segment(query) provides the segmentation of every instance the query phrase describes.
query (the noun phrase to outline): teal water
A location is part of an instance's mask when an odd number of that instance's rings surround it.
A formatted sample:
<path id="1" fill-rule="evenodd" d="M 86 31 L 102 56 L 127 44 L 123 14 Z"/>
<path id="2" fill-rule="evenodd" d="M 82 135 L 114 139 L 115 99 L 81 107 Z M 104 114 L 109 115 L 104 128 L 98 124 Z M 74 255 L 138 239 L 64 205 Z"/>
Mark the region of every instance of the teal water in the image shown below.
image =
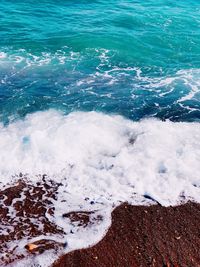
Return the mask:
<path id="1" fill-rule="evenodd" d="M 47 267 L 52 265 L 57 256 L 75 250 L 92 246 L 104 237 L 111 223 L 111 213 L 115 207 L 124 202 L 134 205 L 142 205 L 159 204 L 163 206 L 180 205 L 188 200 L 200 203 L 200 71 L 200 0 L 25 0 L 0 0 L 0 196 L 7 194 L 7 188 L 14 184 L 16 198 L 10 203 L 4 198 L 0 197 L 1 210 L 6 210 L 6 218 L 1 216 L 0 229 L 0 238 L 5 241 L 0 245 L 0 264 L 17 259 L 13 266 L 17 267 Z M 41 249 L 45 248 L 45 238 L 49 243 L 56 241 L 60 244 L 68 244 L 62 252 L 58 244 L 53 250 L 37 255 L 28 256 L 24 246 L 42 240 Z M 88 227 L 68 220 L 64 214 L 69 214 L 73 211 L 87 212 L 91 215 Z M 22 210 L 29 202 L 35 211 L 27 213 Z M 55 225 L 59 231 L 51 231 Z M 41 188 L 42 199 L 38 196 Z M 41 211 L 42 217 L 36 211 Z"/>
<path id="2" fill-rule="evenodd" d="M 6 122 L 21 117 L 39 110 L 46 110 L 50 108 L 61 110 L 67 113 L 78 110 L 89 111 L 93 110 L 108 113 L 122 115 L 133 120 L 149 117 L 157 117 L 163 120 L 168 119 L 175 121 L 200 121 L 200 6 L 199 1 L 195 0 L 180 1 L 164 0 L 133 1 L 129 0 L 78 0 L 52 0 L 36 1 L 0 0 L 0 120 Z"/>

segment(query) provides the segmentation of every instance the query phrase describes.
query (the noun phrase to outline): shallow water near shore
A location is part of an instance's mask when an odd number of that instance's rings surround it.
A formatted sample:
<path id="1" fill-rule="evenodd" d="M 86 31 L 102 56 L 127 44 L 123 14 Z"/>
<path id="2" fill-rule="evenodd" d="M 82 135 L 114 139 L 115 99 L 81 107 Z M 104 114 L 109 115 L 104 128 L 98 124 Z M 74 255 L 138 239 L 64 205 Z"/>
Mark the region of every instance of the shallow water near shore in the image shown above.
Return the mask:
<path id="1" fill-rule="evenodd" d="M 126 201 L 136 205 L 158 203 L 164 206 L 174 205 L 190 200 L 200 202 L 199 162 L 200 158 L 200 35 L 200 9 L 198 1 L 192 0 L 175 3 L 169 0 L 149 1 L 112 0 L 108 1 L 100 0 L 63 1 L 46 0 L 36 4 L 34 0 L 26 1 L 1 0 L 0 5 L 0 191 L 16 183 L 21 177 L 33 184 L 40 182 L 43 175 L 56 183 L 62 184 L 58 191 L 58 197 L 54 204 L 55 215 L 48 219 L 66 231 L 64 239 L 69 243 L 69 250 L 93 244 L 102 238 L 110 223 L 110 213 L 115 206 Z M 62 214 L 74 210 L 98 211 L 105 218 L 100 224 L 88 230 L 92 238 L 87 239 L 88 233 L 82 236 L 81 230 L 75 235 L 69 235 L 70 224 L 66 225 L 61 218 Z M 37 262 L 42 266 L 48 266 L 44 255 Z M 14 206 L 10 215 L 16 214 Z M 23 245 L 25 240 L 17 241 Z"/>

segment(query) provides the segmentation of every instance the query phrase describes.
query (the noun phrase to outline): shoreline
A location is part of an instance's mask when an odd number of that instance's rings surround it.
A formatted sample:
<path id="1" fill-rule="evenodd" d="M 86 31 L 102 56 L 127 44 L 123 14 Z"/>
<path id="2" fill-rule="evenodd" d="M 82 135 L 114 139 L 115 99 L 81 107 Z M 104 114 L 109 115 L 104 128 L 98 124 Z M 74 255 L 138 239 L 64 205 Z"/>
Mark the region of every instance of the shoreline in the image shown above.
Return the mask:
<path id="1" fill-rule="evenodd" d="M 200 266 L 200 204 L 192 202 L 188 202 L 179 206 L 169 207 L 163 207 L 158 205 L 146 206 L 132 206 L 126 203 L 119 206 L 112 212 L 112 224 L 104 238 L 98 243 L 90 248 L 77 250 L 69 253 L 63 256 L 53 264 L 53 267 L 115 267 L 119 266 L 128 267 L 150 266 L 159 267 L 196 267 Z"/>
<path id="2" fill-rule="evenodd" d="M 136 206 L 125 203 L 115 208 L 112 213 L 112 222 L 103 238 L 96 244 L 84 249 L 74 250 L 64 255 L 67 243 L 56 240 L 55 236 L 66 236 L 62 229 L 48 219 L 48 215 L 53 216 L 54 213 L 53 202 L 56 198 L 57 192 L 59 185 L 50 180 L 46 181 L 44 176 L 40 183 L 33 185 L 20 179 L 16 185 L 0 191 L 0 215 L 1 223 L 0 230 L 1 250 L 0 265 L 5 266 L 11 264 L 20 263 L 20 260 L 33 259 L 45 252 L 57 253 L 57 261 L 52 260 L 53 267 L 77 267 L 109 267 L 114 266 L 133 267 L 158 266 L 195 267 L 200 266 L 200 204 L 189 201 L 178 206 L 174 206 L 164 207 L 158 204 L 154 204 L 147 206 Z M 89 228 L 102 222 L 104 218 L 100 215 L 94 212 L 85 210 L 86 211 L 72 211 L 61 216 L 81 231 L 87 228 Z M 15 209 L 15 217 L 11 216 L 9 208 Z M 14 244 L 13 247 L 8 246 L 10 242 Z M 23 247 L 19 244 L 24 240 Z"/>

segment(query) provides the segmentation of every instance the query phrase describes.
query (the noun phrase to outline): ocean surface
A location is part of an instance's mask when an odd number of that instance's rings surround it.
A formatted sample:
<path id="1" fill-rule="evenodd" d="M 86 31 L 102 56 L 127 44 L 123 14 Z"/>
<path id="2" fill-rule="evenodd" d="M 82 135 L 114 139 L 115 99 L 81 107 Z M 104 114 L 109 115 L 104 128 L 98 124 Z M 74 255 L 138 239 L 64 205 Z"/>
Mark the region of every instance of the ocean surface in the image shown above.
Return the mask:
<path id="1" fill-rule="evenodd" d="M 57 217 L 51 219 L 63 228 L 63 223 L 59 216 L 67 210 L 62 201 L 68 199 L 68 210 L 79 209 L 97 209 L 109 215 L 113 207 L 124 201 L 139 205 L 144 204 L 147 198 L 166 206 L 173 205 L 189 199 L 200 202 L 200 44 L 200 4 L 198 0 L 177 1 L 167 0 L 78 0 L 40 0 L 0 0 L 0 187 L 13 182 L 19 174 L 28 177 L 34 184 L 43 174 L 63 184 L 55 206 Z M 110 214 L 105 222 L 91 233 L 82 234 L 78 230 L 76 235 L 65 235 L 69 246 L 68 251 L 95 243 L 102 238 L 110 222 Z M 82 205 L 85 196 L 97 204 L 92 207 Z M 37 266 L 50 266 L 43 258 Z"/>
<path id="2" fill-rule="evenodd" d="M 99 111 L 111 114 L 119 114 L 134 120 L 149 117 L 156 117 L 163 120 L 168 119 L 172 121 L 199 121 L 200 117 L 200 20 L 200 6 L 198 0 L 179 1 L 165 0 L 132 1 L 112 0 L 82 0 L 78 1 L 72 0 L 52 0 L 36 1 L 0 0 L 0 117 L 1 121 L 7 122 L 15 118 L 20 118 L 30 113 L 51 108 L 62 110 L 66 113 L 79 110 L 84 111 Z"/>

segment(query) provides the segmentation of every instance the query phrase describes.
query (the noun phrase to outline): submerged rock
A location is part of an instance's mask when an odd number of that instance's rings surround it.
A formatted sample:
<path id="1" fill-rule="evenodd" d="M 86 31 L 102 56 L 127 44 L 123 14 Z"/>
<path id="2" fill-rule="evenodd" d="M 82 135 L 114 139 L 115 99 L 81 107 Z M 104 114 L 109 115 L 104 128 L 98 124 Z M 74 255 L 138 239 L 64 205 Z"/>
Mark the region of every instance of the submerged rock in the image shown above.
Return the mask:
<path id="1" fill-rule="evenodd" d="M 65 248 L 67 245 L 67 243 L 60 243 L 53 240 L 43 239 L 37 241 L 36 242 L 30 243 L 25 246 L 25 249 L 27 249 L 27 251 L 33 254 L 37 254 L 38 253 L 40 254 L 47 250 L 52 249 L 57 250 L 61 248 Z"/>

